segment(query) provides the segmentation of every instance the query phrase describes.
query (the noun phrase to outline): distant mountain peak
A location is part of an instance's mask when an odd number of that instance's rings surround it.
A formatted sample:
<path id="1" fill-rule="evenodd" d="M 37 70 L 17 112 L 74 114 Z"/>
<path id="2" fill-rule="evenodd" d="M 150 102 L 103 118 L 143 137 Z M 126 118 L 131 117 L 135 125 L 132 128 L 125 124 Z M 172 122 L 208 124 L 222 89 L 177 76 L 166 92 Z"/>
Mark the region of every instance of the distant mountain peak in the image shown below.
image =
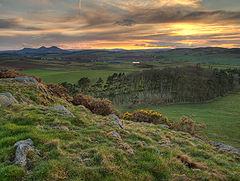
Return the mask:
<path id="1" fill-rule="evenodd" d="M 41 47 L 36 49 L 34 48 L 24 48 L 21 50 L 17 51 L 17 53 L 21 53 L 22 54 L 26 53 L 37 54 L 54 53 L 69 53 L 69 51 L 61 49 L 56 46 L 53 46 L 48 48 L 44 46 Z"/>
<path id="2" fill-rule="evenodd" d="M 44 46 L 42 46 L 38 49 L 48 49 Z"/>

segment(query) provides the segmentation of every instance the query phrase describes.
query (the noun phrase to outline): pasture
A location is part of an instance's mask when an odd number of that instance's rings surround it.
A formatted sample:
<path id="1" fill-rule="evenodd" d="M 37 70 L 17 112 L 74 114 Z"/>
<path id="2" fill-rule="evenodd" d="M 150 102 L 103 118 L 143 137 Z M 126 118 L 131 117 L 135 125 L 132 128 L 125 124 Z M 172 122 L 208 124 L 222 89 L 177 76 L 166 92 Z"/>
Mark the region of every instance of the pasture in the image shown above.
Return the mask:
<path id="1" fill-rule="evenodd" d="M 153 110 L 159 112 L 163 114 L 172 120 L 178 120 L 182 115 L 188 116 L 192 116 L 194 120 L 198 123 L 204 123 L 207 127 L 201 131 L 200 135 L 208 137 L 208 140 L 212 140 L 225 143 L 231 145 L 240 149 L 240 93 L 235 94 L 231 94 L 224 97 L 218 98 L 212 102 L 199 104 L 178 104 L 155 106 L 143 106 L 130 108 L 128 107 L 117 107 L 122 113 L 127 112 L 139 109 Z"/>

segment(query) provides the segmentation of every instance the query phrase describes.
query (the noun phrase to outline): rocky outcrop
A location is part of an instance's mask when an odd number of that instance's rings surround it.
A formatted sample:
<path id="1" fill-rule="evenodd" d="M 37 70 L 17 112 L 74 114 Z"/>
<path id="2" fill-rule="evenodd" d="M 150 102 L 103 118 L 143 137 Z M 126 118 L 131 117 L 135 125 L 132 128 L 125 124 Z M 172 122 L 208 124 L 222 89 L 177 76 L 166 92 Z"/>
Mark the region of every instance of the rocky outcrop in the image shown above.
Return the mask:
<path id="1" fill-rule="evenodd" d="M 18 104 L 18 101 L 13 97 L 11 93 L 0 93 L 0 107 L 6 107 L 10 105 L 17 104 Z"/>
<path id="2" fill-rule="evenodd" d="M 27 154 L 29 150 L 29 149 L 34 148 L 33 141 L 30 139 L 26 139 L 28 140 L 23 140 L 18 142 L 14 144 L 15 149 L 16 147 L 15 163 L 19 164 L 24 167 L 26 166 L 28 161 L 27 158 Z"/>
<path id="3" fill-rule="evenodd" d="M 229 150 L 228 151 L 236 153 L 240 153 L 240 150 L 237 149 L 231 146 L 223 144 L 224 143 L 214 142 L 213 143 L 209 143 L 214 146 L 216 146 L 214 147 L 218 150 L 223 149 Z"/>
<path id="4" fill-rule="evenodd" d="M 10 82 L 11 81 L 15 81 L 22 82 L 26 84 L 35 83 L 33 84 L 38 84 L 38 82 L 35 78 L 26 76 L 20 76 L 22 77 L 11 78 L 3 80 L 4 81 Z"/>
<path id="5" fill-rule="evenodd" d="M 122 129 L 124 129 L 124 127 L 122 123 L 121 122 L 121 121 L 117 115 L 111 114 L 112 115 L 108 115 L 108 117 L 115 119 L 114 124 L 118 126 Z"/>

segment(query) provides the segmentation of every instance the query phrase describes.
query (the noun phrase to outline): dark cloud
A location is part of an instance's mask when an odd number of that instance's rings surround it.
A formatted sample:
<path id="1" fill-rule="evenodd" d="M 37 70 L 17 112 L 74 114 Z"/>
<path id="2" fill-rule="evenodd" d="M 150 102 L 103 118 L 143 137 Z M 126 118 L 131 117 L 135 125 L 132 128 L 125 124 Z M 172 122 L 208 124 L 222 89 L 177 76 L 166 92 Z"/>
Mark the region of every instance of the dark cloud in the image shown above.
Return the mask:
<path id="1" fill-rule="evenodd" d="M 20 18 L 13 18 L 11 19 L 0 19 L 0 29 L 9 29 L 20 30 L 24 30 L 29 31 L 27 30 L 33 31 L 38 30 L 42 30 L 42 29 L 38 27 L 28 26 L 23 25 L 20 23 L 24 20 Z"/>
<path id="2" fill-rule="evenodd" d="M 231 23 L 240 23 L 240 11 L 226 11 L 222 10 L 214 11 L 204 10 L 195 8 L 191 8 L 184 6 L 177 6 L 173 7 L 165 6 L 167 7 L 162 7 L 154 9 L 139 9 L 134 11 L 127 15 L 126 16 L 128 21 L 130 22 L 134 22 L 137 24 L 151 24 L 172 23 L 180 23 L 184 22 L 195 23 L 214 23 L 218 22 Z M 123 20 L 117 22 L 124 22 L 125 18 L 123 18 Z M 124 23 L 123 23 L 119 23 L 117 24 L 124 25 Z M 130 24 L 128 25 L 133 25 L 134 23 Z"/>
<path id="3" fill-rule="evenodd" d="M 10 19 L 0 19 L 0 28 L 12 28 L 18 26 L 21 21 L 21 19 L 17 18 L 14 18 Z"/>
<path id="4" fill-rule="evenodd" d="M 124 26 L 131 26 L 137 23 L 133 20 L 129 19 L 123 19 L 125 20 L 117 21 L 116 24 Z"/>

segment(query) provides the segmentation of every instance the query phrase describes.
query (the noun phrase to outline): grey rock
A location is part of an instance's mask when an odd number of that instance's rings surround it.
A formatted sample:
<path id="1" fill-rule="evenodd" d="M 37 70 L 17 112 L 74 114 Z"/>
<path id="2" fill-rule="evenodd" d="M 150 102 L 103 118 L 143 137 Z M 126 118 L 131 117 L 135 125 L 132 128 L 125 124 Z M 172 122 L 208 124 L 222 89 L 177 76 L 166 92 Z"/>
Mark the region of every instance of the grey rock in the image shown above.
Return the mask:
<path id="1" fill-rule="evenodd" d="M 22 77 L 10 78 L 3 81 L 11 82 L 9 81 L 15 81 L 22 82 L 26 84 L 35 83 L 33 84 L 38 84 L 38 82 L 35 78 L 26 76 L 20 76 Z"/>
<path id="2" fill-rule="evenodd" d="M 142 145 L 146 147 L 149 145 L 144 141 L 142 141 Z"/>
<path id="3" fill-rule="evenodd" d="M 67 116 L 74 116 L 70 111 L 63 106 L 55 106 L 54 109 L 55 110 L 59 112 L 61 114 Z"/>
<path id="4" fill-rule="evenodd" d="M 203 143 L 205 142 L 199 138 L 193 137 L 188 139 L 193 140 L 199 141 Z"/>
<path id="5" fill-rule="evenodd" d="M 123 125 L 119 122 L 118 121 L 114 121 L 114 124 L 117 125 L 122 129 L 124 129 Z"/>
<path id="6" fill-rule="evenodd" d="M 222 143 L 216 142 L 212 142 L 214 143 L 209 143 L 214 146 L 215 146 L 217 150 L 222 149 L 226 149 L 232 152 L 239 153 L 240 153 L 240 149 L 239 151 L 238 149 L 228 145 L 226 145 Z"/>
<path id="7" fill-rule="evenodd" d="M 69 131 L 69 128 L 65 126 L 57 126 L 53 127 L 53 129 L 64 130 L 65 131 Z"/>
<path id="8" fill-rule="evenodd" d="M 121 121 L 118 116 L 117 116 L 113 114 L 109 115 L 108 116 L 108 117 L 113 118 L 115 119 L 114 124 L 118 126 L 122 129 L 124 129 L 124 127 L 121 123 Z"/>
<path id="9" fill-rule="evenodd" d="M 27 165 L 27 154 L 29 149 L 34 148 L 33 143 L 34 142 L 30 139 L 25 140 L 19 141 L 18 142 L 14 144 L 15 149 L 16 147 L 15 163 L 19 164 L 24 167 Z"/>
<path id="10" fill-rule="evenodd" d="M 18 101 L 13 97 L 11 93 L 0 93 L 0 106 L 2 107 L 6 107 L 10 105 L 17 104 L 18 104 Z"/>
<path id="11" fill-rule="evenodd" d="M 167 129 L 169 129 L 169 126 L 164 124 L 157 124 L 157 125 Z"/>
<path id="12" fill-rule="evenodd" d="M 114 114 L 111 114 L 106 117 L 116 118 L 114 119 L 119 119 L 119 117 L 118 116 Z"/>
<path id="13" fill-rule="evenodd" d="M 113 131 L 108 134 L 111 134 L 118 139 L 121 140 L 121 137 L 117 132 Z"/>

